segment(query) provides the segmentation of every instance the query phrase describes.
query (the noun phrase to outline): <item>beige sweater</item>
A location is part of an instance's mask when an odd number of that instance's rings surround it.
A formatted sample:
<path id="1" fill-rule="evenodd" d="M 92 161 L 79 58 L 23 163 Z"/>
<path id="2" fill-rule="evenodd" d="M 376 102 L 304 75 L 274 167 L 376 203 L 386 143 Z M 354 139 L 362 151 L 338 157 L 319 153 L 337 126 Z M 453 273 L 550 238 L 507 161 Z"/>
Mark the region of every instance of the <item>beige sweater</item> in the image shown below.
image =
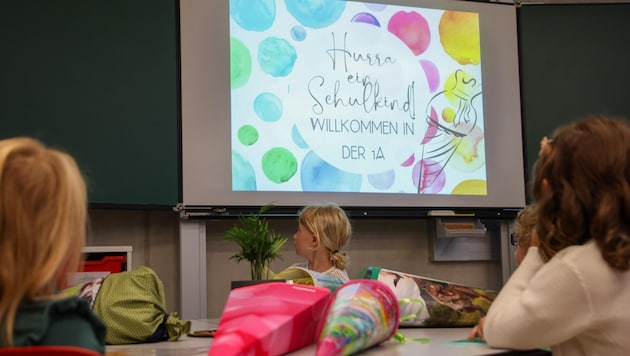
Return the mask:
<path id="1" fill-rule="evenodd" d="M 523 261 L 502 289 L 488 312 L 484 327 L 484 334 L 490 346 L 517 349 L 531 349 L 551 346 L 553 356 L 600 355 L 630 355 L 630 272 L 619 272 L 610 268 L 603 259 L 595 242 L 591 240 L 583 246 L 572 246 L 561 251 L 548 262 L 543 264 L 536 247 L 531 247 Z"/>

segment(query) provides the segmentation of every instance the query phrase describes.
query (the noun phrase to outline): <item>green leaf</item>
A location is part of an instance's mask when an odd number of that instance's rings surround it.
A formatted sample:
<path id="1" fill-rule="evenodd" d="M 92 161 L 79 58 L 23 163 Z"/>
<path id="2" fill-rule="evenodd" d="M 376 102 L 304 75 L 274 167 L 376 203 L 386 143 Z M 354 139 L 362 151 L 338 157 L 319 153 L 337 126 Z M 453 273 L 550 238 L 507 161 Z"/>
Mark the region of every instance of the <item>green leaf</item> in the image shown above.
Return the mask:
<path id="1" fill-rule="evenodd" d="M 288 240 L 288 237 L 277 233 L 270 229 L 267 219 L 260 215 L 275 206 L 270 204 L 261 207 L 257 213 L 251 213 L 247 215 L 240 215 L 237 222 L 224 234 L 225 238 L 236 243 L 240 249 L 238 253 L 230 257 L 238 263 L 244 260 L 248 261 L 250 264 L 252 279 L 261 279 L 263 270 L 267 267 L 270 262 L 276 259 L 282 259 L 280 253 L 281 249 Z"/>

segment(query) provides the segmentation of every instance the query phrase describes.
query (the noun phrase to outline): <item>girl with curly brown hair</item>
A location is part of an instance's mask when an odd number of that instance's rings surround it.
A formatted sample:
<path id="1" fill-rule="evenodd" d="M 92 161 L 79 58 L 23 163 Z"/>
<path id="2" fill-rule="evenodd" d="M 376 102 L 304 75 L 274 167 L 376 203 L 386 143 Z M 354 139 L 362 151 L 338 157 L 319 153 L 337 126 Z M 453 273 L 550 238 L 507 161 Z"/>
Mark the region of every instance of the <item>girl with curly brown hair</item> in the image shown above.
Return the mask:
<path id="1" fill-rule="evenodd" d="M 550 346 L 553 355 L 627 355 L 630 349 L 630 271 L 630 126 L 626 120 L 619 118 L 590 117 L 557 129 L 552 139 L 544 141 L 534 169 L 533 193 L 537 207 L 536 226 L 527 254 L 494 301 L 480 329 L 480 334 L 491 346 L 515 349 L 531 349 Z"/>

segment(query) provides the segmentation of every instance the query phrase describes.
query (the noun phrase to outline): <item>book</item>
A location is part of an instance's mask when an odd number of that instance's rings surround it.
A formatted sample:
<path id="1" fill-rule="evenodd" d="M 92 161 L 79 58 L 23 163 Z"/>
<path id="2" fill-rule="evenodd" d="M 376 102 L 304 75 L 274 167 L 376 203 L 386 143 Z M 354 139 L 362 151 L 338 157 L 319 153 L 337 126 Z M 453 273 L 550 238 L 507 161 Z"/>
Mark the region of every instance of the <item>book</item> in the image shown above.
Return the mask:
<path id="1" fill-rule="evenodd" d="M 375 266 L 369 266 L 362 272 L 361 278 L 377 280 L 383 282 L 391 288 L 398 298 L 400 304 L 401 316 L 400 326 L 425 327 L 443 327 L 474 326 L 487 312 L 492 302 L 496 297 L 497 293 L 492 290 L 477 288 L 445 281 L 383 268 Z"/>

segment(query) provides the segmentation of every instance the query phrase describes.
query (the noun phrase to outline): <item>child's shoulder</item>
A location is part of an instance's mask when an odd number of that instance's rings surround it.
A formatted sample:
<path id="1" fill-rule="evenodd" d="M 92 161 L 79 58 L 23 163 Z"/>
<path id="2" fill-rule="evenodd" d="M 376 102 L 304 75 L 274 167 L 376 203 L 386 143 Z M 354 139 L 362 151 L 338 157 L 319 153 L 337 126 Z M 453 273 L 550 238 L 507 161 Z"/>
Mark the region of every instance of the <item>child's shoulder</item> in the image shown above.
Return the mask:
<path id="1" fill-rule="evenodd" d="M 334 267 L 333 267 L 327 271 L 326 274 L 337 278 L 345 282 L 350 280 L 349 276 L 346 270 L 345 269 L 341 269 Z"/>
<path id="2" fill-rule="evenodd" d="M 83 298 L 76 296 L 61 298 L 54 298 L 35 301 L 23 301 L 20 305 L 16 319 L 16 323 L 23 320 L 26 324 L 49 324 L 58 319 L 66 319 L 75 317 L 81 319 L 86 319 L 93 315 L 89 302 Z"/>
<path id="3" fill-rule="evenodd" d="M 605 278 L 605 277 L 615 273 L 602 256 L 601 251 L 594 239 L 591 240 L 582 245 L 578 245 L 570 246 L 558 252 L 551 260 L 556 260 L 565 265 L 571 270 L 582 278 L 593 279 Z"/>
<path id="4" fill-rule="evenodd" d="M 86 325 L 90 325 L 94 329 L 102 333 L 104 341 L 105 330 L 105 326 L 93 313 L 88 302 L 84 299 L 76 296 L 66 297 L 66 298 L 38 300 L 39 301 L 25 301 L 21 303 L 15 319 L 14 332 L 14 344 L 21 345 L 37 344 L 47 337 L 49 330 L 56 327 L 58 321 L 63 321 L 66 329 L 68 325 L 76 325 L 77 329 L 85 328 Z"/>
<path id="5" fill-rule="evenodd" d="M 558 252 L 556 255 L 557 258 L 564 260 L 584 261 L 586 260 L 591 261 L 601 257 L 600 249 L 593 238 L 582 245 L 575 245 L 567 247 Z"/>

